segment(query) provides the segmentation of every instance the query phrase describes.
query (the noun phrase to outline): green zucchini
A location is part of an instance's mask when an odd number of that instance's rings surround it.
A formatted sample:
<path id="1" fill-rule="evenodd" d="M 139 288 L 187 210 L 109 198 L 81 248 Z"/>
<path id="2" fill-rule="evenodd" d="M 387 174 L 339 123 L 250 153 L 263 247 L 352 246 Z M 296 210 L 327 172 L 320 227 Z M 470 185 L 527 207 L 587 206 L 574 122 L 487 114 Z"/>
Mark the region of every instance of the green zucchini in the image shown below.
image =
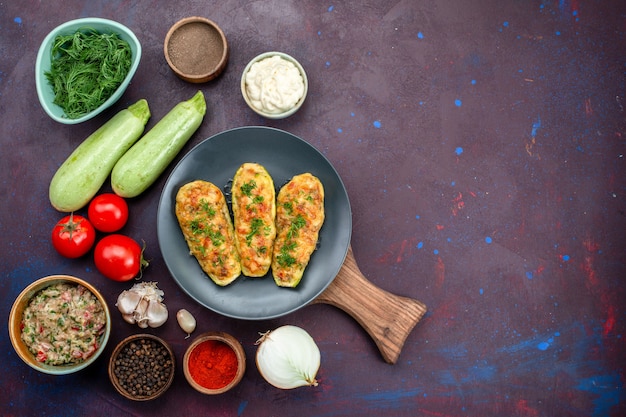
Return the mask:
<path id="1" fill-rule="evenodd" d="M 198 91 L 191 99 L 179 103 L 173 108 L 121 157 L 114 167 L 111 174 L 111 183 L 113 191 L 121 197 L 130 198 L 138 196 L 154 183 L 176 156 L 202 123 L 206 110 L 206 103 L 202 91 Z"/>
<path id="2" fill-rule="evenodd" d="M 103 184 L 110 174 L 116 163 L 143 134 L 146 124 L 151 115 L 146 99 L 141 99 L 127 108 L 119 112 L 82 142 L 70 155 L 58 169 L 52 178 L 49 188 L 49 198 L 53 207 L 62 212 L 72 212 L 80 209 L 86 205 L 100 189 Z"/>

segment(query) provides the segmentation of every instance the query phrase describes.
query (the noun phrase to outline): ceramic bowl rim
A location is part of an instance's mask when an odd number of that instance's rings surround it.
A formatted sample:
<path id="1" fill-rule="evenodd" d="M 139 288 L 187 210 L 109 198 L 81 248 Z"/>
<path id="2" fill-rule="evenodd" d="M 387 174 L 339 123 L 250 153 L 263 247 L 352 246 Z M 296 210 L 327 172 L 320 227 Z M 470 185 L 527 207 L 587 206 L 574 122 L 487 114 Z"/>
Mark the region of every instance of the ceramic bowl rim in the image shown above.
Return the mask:
<path id="1" fill-rule="evenodd" d="M 37 54 L 35 66 L 35 79 L 38 98 L 43 109 L 52 119 L 60 123 L 70 125 L 82 123 L 95 117 L 117 102 L 126 90 L 137 70 L 141 60 L 142 52 L 141 44 L 133 31 L 121 23 L 108 19 L 93 17 L 87 17 L 68 21 L 56 27 L 49 32 L 41 43 Z M 43 73 L 50 68 L 50 49 L 55 37 L 59 34 L 68 34 L 85 27 L 92 27 L 99 31 L 114 32 L 129 43 L 133 52 L 132 62 L 129 71 L 124 80 L 113 94 L 101 105 L 89 113 L 78 118 L 72 119 L 65 117 L 63 109 L 59 106 L 53 103 L 54 97 L 51 87 Z"/>

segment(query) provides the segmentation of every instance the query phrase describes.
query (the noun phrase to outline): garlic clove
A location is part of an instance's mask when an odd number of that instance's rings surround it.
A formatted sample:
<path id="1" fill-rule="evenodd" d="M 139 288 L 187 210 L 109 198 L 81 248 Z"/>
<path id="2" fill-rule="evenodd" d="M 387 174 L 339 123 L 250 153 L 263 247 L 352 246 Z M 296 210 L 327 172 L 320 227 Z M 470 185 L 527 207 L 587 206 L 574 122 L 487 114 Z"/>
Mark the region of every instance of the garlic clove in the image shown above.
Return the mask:
<path id="1" fill-rule="evenodd" d="M 143 318 L 148 307 L 149 301 L 148 299 L 144 298 L 142 298 L 136 307 L 134 311 L 135 316 L 138 318 Z"/>
<path id="2" fill-rule="evenodd" d="M 124 290 L 118 297 L 116 305 L 122 314 L 132 314 L 135 309 L 141 300 L 141 296 L 138 292 L 128 290 Z"/>
<path id="3" fill-rule="evenodd" d="M 133 314 L 123 314 L 122 316 L 123 318 L 127 323 L 134 324 L 136 323 L 136 321 Z"/>
<path id="4" fill-rule="evenodd" d="M 177 321 L 182 330 L 187 333 L 186 339 L 189 338 L 191 333 L 195 330 L 197 322 L 193 315 L 189 311 L 185 309 L 180 309 L 177 313 L 176 318 L 177 316 Z"/>
<path id="5" fill-rule="evenodd" d="M 150 301 L 146 309 L 145 316 L 148 320 L 148 325 L 153 328 L 159 327 L 165 323 L 168 317 L 168 312 L 167 307 L 163 303 L 156 301 Z"/>

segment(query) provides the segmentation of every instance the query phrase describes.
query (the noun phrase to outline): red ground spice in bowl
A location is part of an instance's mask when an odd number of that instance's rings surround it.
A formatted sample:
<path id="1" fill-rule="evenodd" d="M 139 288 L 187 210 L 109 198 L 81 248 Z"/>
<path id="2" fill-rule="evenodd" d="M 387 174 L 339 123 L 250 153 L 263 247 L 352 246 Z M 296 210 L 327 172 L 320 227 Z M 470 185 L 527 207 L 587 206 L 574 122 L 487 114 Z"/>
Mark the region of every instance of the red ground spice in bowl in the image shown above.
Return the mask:
<path id="1" fill-rule="evenodd" d="M 193 388 L 205 394 L 218 394 L 226 392 L 238 384 L 244 375 L 246 363 L 245 352 L 240 343 L 231 335 L 220 332 L 209 332 L 201 335 L 195 339 L 186 351 L 183 361 L 183 368 L 186 379 Z"/>

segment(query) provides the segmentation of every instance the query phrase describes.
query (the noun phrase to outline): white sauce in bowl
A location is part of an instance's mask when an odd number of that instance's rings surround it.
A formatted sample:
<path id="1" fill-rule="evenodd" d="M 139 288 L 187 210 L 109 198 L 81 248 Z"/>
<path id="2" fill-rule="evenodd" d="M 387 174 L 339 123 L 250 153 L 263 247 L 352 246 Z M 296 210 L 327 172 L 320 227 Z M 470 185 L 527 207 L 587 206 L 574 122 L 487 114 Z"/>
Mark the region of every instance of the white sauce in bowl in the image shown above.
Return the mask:
<path id="1" fill-rule="evenodd" d="M 253 63 L 245 77 L 246 88 L 246 92 L 251 103 L 258 110 L 271 114 L 279 114 L 288 111 L 297 105 L 304 95 L 304 80 L 297 67 L 291 62 L 277 55 L 260 60 L 260 61 Z"/>

